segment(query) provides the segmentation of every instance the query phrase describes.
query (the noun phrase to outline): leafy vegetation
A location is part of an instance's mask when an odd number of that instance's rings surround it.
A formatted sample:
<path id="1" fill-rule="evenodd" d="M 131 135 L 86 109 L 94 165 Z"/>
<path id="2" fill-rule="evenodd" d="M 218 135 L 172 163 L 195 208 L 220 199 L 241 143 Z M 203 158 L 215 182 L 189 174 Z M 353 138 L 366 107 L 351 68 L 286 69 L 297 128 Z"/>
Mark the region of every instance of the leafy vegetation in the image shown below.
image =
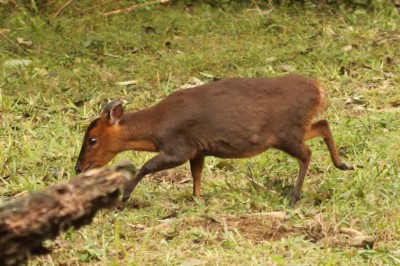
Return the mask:
<path id="1" fill-rule="evenodd" d="M 288 196 L 298 169 L 297 162 L 283 153 L 271 150 L 254 158 L 228 161 L 207 157 L 201 199 L 191 198 L 192 185 L 187 165 L 148 177 L 136 189 L 127 208 L 99 213 L 91 225 L 77 231 L 69 231 L 49 246 L 54 250 L 52 255 L 32 259 L 29 265 L 261 265 L 303 264 L 308 265 L 392 265 L 400 263 L 399 174 L 399 129 L 400 41 L 399 14 L 389 3 L 372 10 L 338 4 L 270 5 L 256 1 L 231 3 L 214 6 L 194 0 L 189 6 L 179 2 L 150 6 L 107 17 L 103 13 L 117 7 L 102 6 L 83 13 L 78 11 L 91 6 L 84 2 L 56 16 L 47 16 L 22 9 L 1 10 L 0 77 L 0 200 L 5 201 L 20 193 L 39 189 L 71 177 L 85 127 L 99 112 L 104 103 L 111 99 L 124 99 L 129 110 L 151 105 L 188 82 L 192 76 L 205 82 L 233 76 L 275 76 L 290 72 L 298 72 L 318 79 L 328 92 L 329 105 L 325 115 L 332 125 L 336 141 L 345 159 L 356 166 L 356 171 L 344 172 L 334 168 L 322 140 L 310 140 L 313 158 L 300 201 L 295 209 L 288 208 Z M 377 239 L 373 249 L 362 249 L 346 244 L 346 236 L 340 233 L 340 228 L 351 228 Z M 148 153 L 128 152 L 119 156 L 115 161 L 127 158 L 139 166 L 153 155 Z M 254 214 L 283 211 L 289 218 L 275 220 Z M 251 178 L 268 189 L 257 189 Z"/>

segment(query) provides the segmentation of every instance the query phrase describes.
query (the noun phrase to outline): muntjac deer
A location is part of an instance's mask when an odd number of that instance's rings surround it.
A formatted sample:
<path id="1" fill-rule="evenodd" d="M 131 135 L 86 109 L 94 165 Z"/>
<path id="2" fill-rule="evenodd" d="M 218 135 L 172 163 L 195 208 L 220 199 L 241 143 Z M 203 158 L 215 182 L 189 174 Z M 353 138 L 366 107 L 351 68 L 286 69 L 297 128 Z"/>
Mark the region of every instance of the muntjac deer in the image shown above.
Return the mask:
<path id="1" fill-rule="evenodd" d="M 308 169 L 311 157 L 311 151 L 304 141 L 316 137 L 322 137 L 328 147 L 333 164 L 341 170 L 350 170 L 354 168 L 342 161 L 336 148 L 329 124 L 326 120 L 312 121 L 325 107 L 325 91 L 318 83 L 301 75 L 290 74 L 281 77 L 267 78 L 231 78 L 177 91 L 171 94 L 154 106 L 137 111 L 125 113 L 121 102 L 113 101 L 106 105 L 100 117 L 91 122 L 85 134 L 82 147 L 75 168 L 79 172 L 102 166 L 114 158 L 118 153 L 129 150 L 157 152 L 159 153 L 144 164 L 135 177 L 125 189 L 124 199 L 129 198 L 130 194 L 145 175 L 184 164 L 188 160 L 194 183 L 193 196 L 199 197 L 204 158 L 208 156 L 223 158 L 243 158 L 257 155 L 271 147 L 283 151 L 297 159 L 300 166 L 291 201 L 292 206 L 298 201 L 304 179 Z"/>

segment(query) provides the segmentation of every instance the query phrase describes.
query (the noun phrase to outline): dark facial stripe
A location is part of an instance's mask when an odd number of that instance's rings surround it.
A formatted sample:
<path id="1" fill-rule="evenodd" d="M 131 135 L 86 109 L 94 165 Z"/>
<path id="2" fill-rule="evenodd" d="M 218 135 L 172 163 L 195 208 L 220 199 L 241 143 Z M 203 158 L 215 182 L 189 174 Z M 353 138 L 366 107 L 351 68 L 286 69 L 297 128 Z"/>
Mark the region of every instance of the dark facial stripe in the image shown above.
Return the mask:
<path id="1" fill-rule="evenodd" d="M 89 131 L 96 127 L 99 119 L 101 118 L 98 118 L 96 119 L 90 123 L 86 131 L 86 133 L 89 133 Z"/>
<path id="2" fill-rule="evenodd" d="M 85 133 L 82 145 L 78 158 L 78 161 L 80 164 L 84 156 L 84 153 L 86 149 L 87 145 L 87 141 L 86 141 L 89 135 L 89 133 L 92 129 L 96 127 L 100 118 L 96 118 L 98 119 L 93 120 L 89 125 Z"/>

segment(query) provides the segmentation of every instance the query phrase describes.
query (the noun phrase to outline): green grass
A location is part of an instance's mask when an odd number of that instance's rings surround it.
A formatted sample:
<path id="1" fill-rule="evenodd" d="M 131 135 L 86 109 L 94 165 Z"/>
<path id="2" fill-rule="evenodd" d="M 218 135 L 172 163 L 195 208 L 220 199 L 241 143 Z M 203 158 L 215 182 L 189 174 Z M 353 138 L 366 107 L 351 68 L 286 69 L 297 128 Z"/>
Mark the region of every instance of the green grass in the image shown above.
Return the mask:
<path id="1" fill-rule="evenodd" d="M 79 15 L 72 9 L 54 18 L 17 11 L 1 13 L 0 29 L 10 29 L 5 35 L 14 42 L 18 36 L 33 42 L 33 46 L 18 48 L 7 42 L 0 43 L 0 200 L 6 201 L 19 192 L 37 190 L 71 177 L 85 127 L 98 115 L 104 103 L 111 99 L 126 99 L 128 109 L 141 108 L 153 104 L 194 77 L 208 82 L 212 77 L 253 76 L 277 76 L 291 70 L 316 78 L 325 86 L 328 93 L 329 105 L 324 116 L 330 121 L 336 141 L 346 160 L 356 166 L 356 170 L 343 172 L 333 167 L 327 149 L 321 140 L 310 140 L 313 158 L 300 201 L 293 210 L 288 207 L 290 190 L 298 169 L 298 163 L 286 154 L 272 150 L 251 159 L 225 161 L 226 168 L 220 167 L 222 160 L 207 157 L 201 199 L 191 199 L 192 182 L 175 182 L 190 177 L 187 165 L 143 181 L 133 193 L 131 207 L 120 210 L 107 210 L 99 213 L 92 224 L 77 231 L 69 231 L 50 244 L 54 254 L 32 259 L 28 265 L 222 265 L 390 265 L 400 264 L 399 174 L 400 96 L 398 91 L 400 84 L 400 33 L 398 12 L 388 7 L 372 11 L 325 5 L 287 6 L 225 6 L 218 8 L 195 2 L 189 11 L 183 4 L 166 5 L 105 18 L 98 9 Z M 352 228 L 378 238 L 372 250 L 337 244 L 345 237 L 338 233 L 339 228 Z M 254 219 L 253 213 L 285 210 L 290 220 L 273 223 L 267 219 Z M 120 155 L 115 161 L 129 157 L 138 167 L 153 155 L 148 153 L 129 152 Z M 25 67 L 5 67 L 4 63 L 12 59 L 27 59 L 33 62 Z M 249 176 L 266 187 L 267 191 L 254 189 Z M 268 234 L 286 227 L 287 233 L 273 239 Z M 115 83 L 135 79 L 137 85 L 121 86 Z"/>

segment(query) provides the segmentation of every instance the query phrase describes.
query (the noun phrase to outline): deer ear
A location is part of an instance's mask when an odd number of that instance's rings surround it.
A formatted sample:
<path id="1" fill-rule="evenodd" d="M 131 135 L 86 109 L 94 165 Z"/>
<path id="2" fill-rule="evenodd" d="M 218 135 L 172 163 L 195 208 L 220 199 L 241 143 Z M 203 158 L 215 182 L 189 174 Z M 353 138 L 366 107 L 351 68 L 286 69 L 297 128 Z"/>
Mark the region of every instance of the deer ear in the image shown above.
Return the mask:
<path id="1" fill-rule="evenodd" d="M 102 112 L 101 117 L 106 116 L 109 120 L 113 125 L 118 124 L 121 119 L 123 115 L 124 110 L 123 109 L 122 102 L 120 101 L 111 101 L 113 102 L 109 102 L 104 108 Z"/>

